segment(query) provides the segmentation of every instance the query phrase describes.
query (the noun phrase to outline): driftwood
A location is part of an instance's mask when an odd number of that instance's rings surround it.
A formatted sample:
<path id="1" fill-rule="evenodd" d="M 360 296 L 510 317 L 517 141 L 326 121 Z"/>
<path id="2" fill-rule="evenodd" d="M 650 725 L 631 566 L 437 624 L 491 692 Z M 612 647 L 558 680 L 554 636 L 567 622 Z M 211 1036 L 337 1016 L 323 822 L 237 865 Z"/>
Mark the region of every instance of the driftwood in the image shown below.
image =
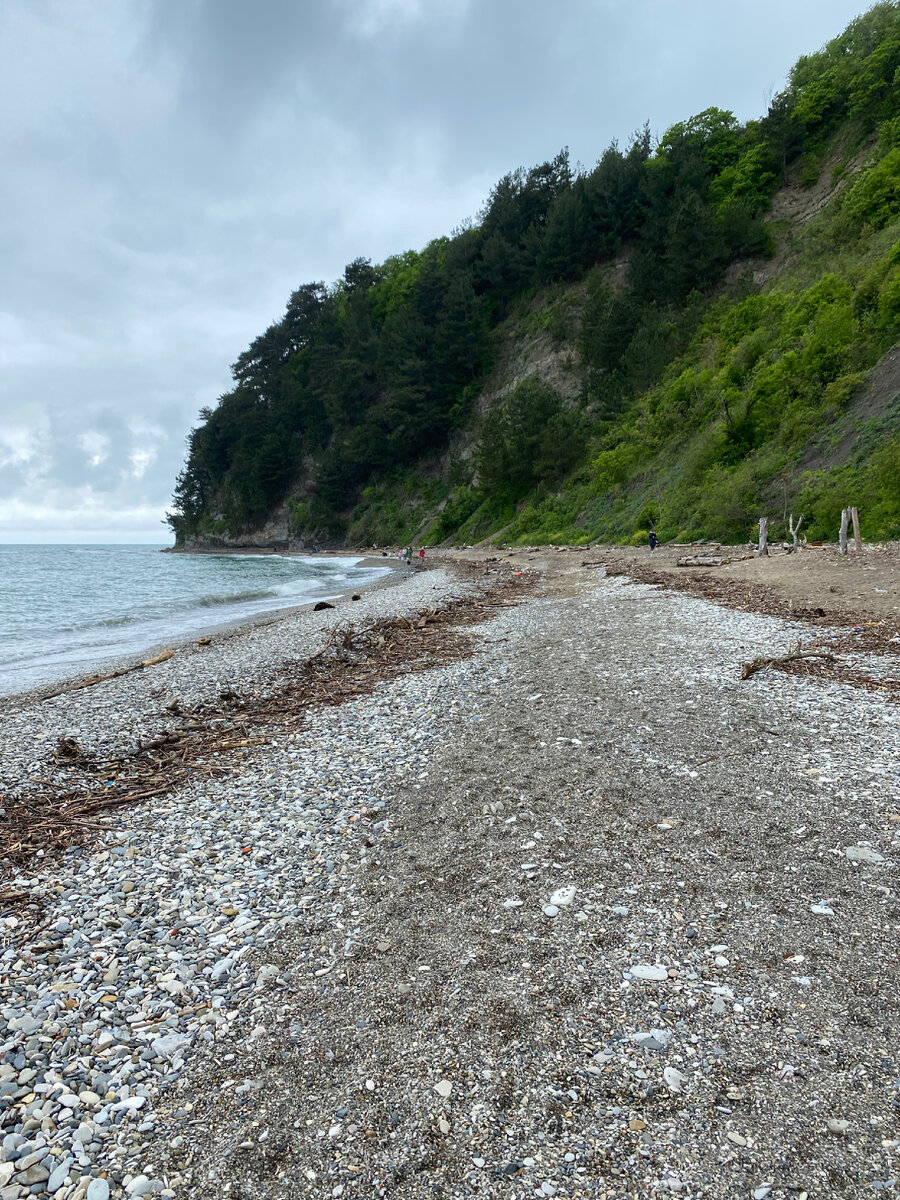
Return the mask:
<path id="1" fill-rule="evenodd" d="M 696 566 L 713 567 L 724 565 L 731 560 L 722 556 L 702 555 L 694 555 L 692 556 L 686 556 L 678 559 L 676 565 L 680 567 Z"/>
<path id="2" fill-rule="evenodd" d="M 169 649 L 154 657 L 143 661 L 140 664 L 140 668 L 144 668 L 162 663 L 171 659 L 174 654 L 174 650 Z"/>
<path id="3" fill-rule="evenodd" d="M 91 687 L 161 663 L 170 660 L 174 655 L 174 650 L 170 649 L 157 656 L 120 669 L 107 674 L 95 676 L 80 682 L 66 685 L 58 690 L 50 692 L 41 692 L 40 697 L 44 700 Z"/>
<path id="4" fill-rule="evenodd" d="M 854 545 L 856 552 L 861 553 L 862 549 L 862 545 L 859 521 L 858 509 L 854 506 L 849 509 L 852 523 L 854 541 Z"/>
<path id="5" fill-rule="evenodd" d="M 785 655 L 771 657 L 761 656 L 749 662 L 742 664 L 741 679 L 746 680 L 759 671 L 766 668 L 779 666 L 796 661 L 815 658 L 822 659 L 833 663 L 838 661 L 835 656 L 828 651 L 810 649 L 805 651 L 798 641 Z"/>
<path id="6" fill-rule="evenodd" d="M 793 541 L 793 550 L 798 550 L 799 548 L 798 538 L 799 532 L 803 519 L 803 514 L 801 514 L 795 527 L 793 521 L 793 516 L 791 512 L 789 519 L 789 531 Z"/>

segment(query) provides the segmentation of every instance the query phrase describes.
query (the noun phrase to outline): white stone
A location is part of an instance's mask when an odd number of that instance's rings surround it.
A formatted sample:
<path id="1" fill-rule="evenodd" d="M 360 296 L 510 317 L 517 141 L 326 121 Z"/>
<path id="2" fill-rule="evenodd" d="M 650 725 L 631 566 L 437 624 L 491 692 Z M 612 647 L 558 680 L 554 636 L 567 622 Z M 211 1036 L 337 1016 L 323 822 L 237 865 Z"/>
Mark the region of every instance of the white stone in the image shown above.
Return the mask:
<path id="1" fill-rule="evenodd" d="M 845 847 L 844 853 L 845 857 L 851 862 L 864 863 L 882 863 L 886 860 L 879 852 L 867 847 L 859 846 Z"/>
<path id="2" fill-rule="evenodd" d="M 636 964 L 629 969 L 629 974 L 634 978 L 647 981 L 664 981 L 668 979 L 668 972 L 666 967 L 661 965 L 640 964 Z"/>
<path id="3" fill-rule="evenodd" d="M 171 1059 L 189 1046 L 192 1038 L 186 1034 L 173 1033 L 153 1040 L 150 1045 L 153 1053 L 160 1057 Z"/>
<path id="4" fill-rule="evenodd" d="M 663 1078 L 666 1085 L 671 1092 L 678 1094 L 683 1090 L 684 1085 L 687 1081 L 687 1077 L 674 1067 L 666 1067 L 663 1072 Z"/>

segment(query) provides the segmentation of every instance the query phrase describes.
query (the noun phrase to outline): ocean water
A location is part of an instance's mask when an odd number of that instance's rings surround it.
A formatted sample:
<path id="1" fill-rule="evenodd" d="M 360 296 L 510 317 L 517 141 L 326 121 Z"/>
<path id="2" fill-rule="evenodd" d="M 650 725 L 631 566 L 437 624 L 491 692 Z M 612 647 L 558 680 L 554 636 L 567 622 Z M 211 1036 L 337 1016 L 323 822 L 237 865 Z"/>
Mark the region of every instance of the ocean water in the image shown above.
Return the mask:
<path id="1" fill-rule="evenodd" d="M 296 606 L 371 582 L 391 569 L 362 565 L 358 558 L 301 557 L 270 555 L 163 555 L 158 547 L 143 545 L 0 545 L 0 696 L 100 669 L 112 658 L 141 654 L 147 649 L 269 611 Z"/>

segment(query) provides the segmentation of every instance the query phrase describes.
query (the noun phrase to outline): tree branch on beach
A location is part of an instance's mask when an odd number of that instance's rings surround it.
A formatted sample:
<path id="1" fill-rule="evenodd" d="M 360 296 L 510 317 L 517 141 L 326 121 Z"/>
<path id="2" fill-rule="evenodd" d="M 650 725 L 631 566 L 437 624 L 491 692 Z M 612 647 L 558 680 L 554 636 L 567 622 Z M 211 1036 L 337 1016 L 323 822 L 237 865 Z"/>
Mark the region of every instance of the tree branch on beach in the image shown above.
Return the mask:
<path id="1" fill-rule="evenodd" d="M 742 664 L 741 679 L 746 680 L 759 671 L 767 668 L 780 666 L 793 662 L 808 659 L 819 659 L 834 663 L 839 661 L 834 655 L 827 651 L 811 649 L 803 650 L 798 640 L 785 655 L 770 657 L 760 656 L 749 662 Z"/>

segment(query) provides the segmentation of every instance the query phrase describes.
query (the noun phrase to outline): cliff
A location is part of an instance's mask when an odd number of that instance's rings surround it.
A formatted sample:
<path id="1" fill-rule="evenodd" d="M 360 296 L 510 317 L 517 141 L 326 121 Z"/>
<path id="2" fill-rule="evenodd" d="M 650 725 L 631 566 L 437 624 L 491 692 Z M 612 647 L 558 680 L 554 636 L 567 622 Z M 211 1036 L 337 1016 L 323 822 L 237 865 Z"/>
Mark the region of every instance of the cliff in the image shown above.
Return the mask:
<path id="1" fill-rule="evenodd" d="M 900 535 L 900 425 L 895 347 L 900 333 L 900 100 L 893 81 L 900 66 L 900 5 L 880 3 L 819 52 L 802 58 L 763 118 L 743 125 L 716 107 L 671 127 L 655 147 L 644 130 L 624 152 L 610 146 L 591 171 L 573 172 L 565 150 L 546 163 L 507 174 L 494 188 L 478 223 L 378 265 L 356 259 L 335 286 L 307 283 L 291 296 L 283 318 L 255 340 L 233 366 L 234 388 L 200 416 L 169 519 L 181 547 L 500 539 L 532 542 L 642 539 L 650 523 L 665 537 L 742 540 L 763 511 L 776 523 L 802 511 L 810 536 L 831 536 L 842 506 L 857 503 L 868 538 Z"/>

